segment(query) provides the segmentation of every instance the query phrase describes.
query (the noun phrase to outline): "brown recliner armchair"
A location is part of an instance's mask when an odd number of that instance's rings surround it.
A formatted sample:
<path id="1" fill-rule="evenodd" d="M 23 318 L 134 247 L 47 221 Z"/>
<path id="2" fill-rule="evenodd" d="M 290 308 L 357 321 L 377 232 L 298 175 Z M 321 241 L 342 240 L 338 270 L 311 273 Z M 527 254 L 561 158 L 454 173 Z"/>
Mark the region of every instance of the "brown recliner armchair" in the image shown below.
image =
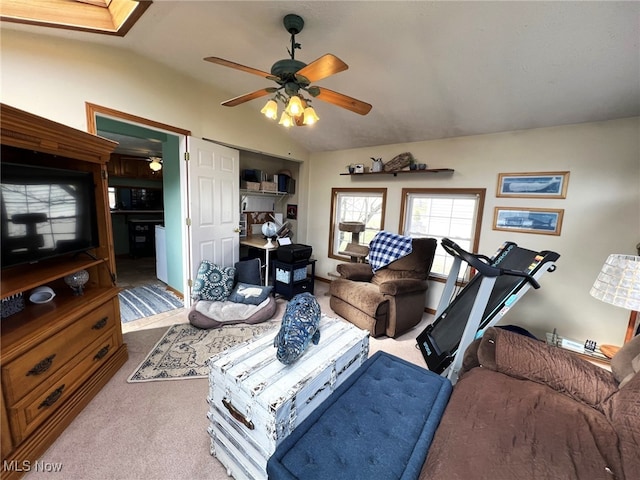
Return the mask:
<path id="1" fill-rule="evenodd" d="M 330 287 L 330 305 L 334 312 L 360 328 L 368 330 L 373 338 L 385 335 L 394 338 L 411 329 L 421 321 L 425 305 L 425 293 L 428 288 L 428 276 L 431 269 L 437 244 L 434 238 L 414 238 L 412 242 L 412 252 L 374 273 L 369 264 L 357 263 L 345 263 L 337 265 L 337 270 L 341 277 L 332 281 Z"/>

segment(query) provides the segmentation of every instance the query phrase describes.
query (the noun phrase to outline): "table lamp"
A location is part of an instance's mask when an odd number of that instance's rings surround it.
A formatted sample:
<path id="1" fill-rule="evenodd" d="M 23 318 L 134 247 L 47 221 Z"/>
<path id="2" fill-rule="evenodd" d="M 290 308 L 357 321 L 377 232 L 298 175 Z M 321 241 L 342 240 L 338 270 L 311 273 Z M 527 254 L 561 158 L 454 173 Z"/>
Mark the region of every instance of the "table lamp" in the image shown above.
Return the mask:
<path id="1" fill-rule="evenodd" d="M 593 297 L 610 304 L 631 310 L 632 314 L 625 339 L 626 342 L 634 335 L 639 333 L 635 323 L 637 312 L 640 308 L 640 256 L 617 254 L 611 254 L 607 259 L 591 289 L 590 293 Z M 612 356 L 619 348 L 611 345 L 601 345 L 600 350 L 608 357 Z"/>

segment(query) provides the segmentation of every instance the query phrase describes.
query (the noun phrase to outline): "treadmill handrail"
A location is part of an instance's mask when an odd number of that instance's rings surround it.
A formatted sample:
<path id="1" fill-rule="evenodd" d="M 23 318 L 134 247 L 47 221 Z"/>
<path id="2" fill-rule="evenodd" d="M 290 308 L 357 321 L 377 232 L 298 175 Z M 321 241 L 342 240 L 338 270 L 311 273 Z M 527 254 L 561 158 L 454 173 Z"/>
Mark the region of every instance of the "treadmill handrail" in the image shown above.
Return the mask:
<path id="1" fill-rule="evenodd" d="M 455 257 L 459 257 L 481 273 L 483 275 L 491 277 L 495 277 L 500 275 L 500 269 L 492 266 L 488 263 L 484 262 L 491 262 L 490 258 L 483 255 L 470 253 L 462 249 L 461 247 L 451 240 L 447 238 L 442 238 L 441 243 L 446 252 Z"/>
<path id="2" fill-rule="evenodd" d="M 442 238 L 441 243 L 446 252 L 455 257 L 457 256 L 474 268 L 482 275 L 490 277 L 496 277 L 502 275 L 509 275 L 523 277 L 537 290 L 540 286 L 533 276 L 525 272 L 497 267 L 491 265 L 485 262 L 491 262 L 490 258 L 484 255 L 477 254 L 473 254 L 462 249 L 458 244 L 447 238 Z"/>
<path id="3" fill-rule="evenodd" d="M 508 269 L 501 269 L 504 274 L 509 275 L 522 277 L 526 279 L 532 286 L 533 288 L 538 289 L 540 288 L 540 285 L 535 278 L 531 275 L 525 272 Z"/>

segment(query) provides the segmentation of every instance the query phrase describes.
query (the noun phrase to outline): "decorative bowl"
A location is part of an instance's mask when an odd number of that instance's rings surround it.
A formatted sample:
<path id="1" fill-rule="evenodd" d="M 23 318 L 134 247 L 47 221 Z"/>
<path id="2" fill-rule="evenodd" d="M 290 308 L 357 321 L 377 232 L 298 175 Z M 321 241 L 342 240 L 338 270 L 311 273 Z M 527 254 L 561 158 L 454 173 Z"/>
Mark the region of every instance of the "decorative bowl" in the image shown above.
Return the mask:
<path id="1" fill-rule="evenodd" d="M 73 291 L 75 295 L 83 295 L 83 291 L 84 285 L 88 282 L 89 278 L 89 273 L 85 270 L 80 270 L 64 277 L 64 281 Z"/>
<path id="2" fill-rule="evenodd" d="M 42 286 L 34 289 L 29 296 L 29 300 L 33 303 L 38 304 L 42 304 L 47 303 L 52 300 L 55 296 L 55 292 L 51 288 L 47 286 Z"/>

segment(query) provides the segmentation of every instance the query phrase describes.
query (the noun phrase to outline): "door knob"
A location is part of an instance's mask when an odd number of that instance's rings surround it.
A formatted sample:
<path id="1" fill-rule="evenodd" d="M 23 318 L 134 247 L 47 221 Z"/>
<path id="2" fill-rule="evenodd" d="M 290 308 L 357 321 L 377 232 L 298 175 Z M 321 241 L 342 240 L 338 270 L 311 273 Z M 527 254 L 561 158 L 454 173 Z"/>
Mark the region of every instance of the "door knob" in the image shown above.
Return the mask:
<path id="1" fill-rule="evenodd" d="M 241 231 L 242 230 L 238 227 L 237 226 L 234 230 L 235 233 L 240 233 Z"/>

